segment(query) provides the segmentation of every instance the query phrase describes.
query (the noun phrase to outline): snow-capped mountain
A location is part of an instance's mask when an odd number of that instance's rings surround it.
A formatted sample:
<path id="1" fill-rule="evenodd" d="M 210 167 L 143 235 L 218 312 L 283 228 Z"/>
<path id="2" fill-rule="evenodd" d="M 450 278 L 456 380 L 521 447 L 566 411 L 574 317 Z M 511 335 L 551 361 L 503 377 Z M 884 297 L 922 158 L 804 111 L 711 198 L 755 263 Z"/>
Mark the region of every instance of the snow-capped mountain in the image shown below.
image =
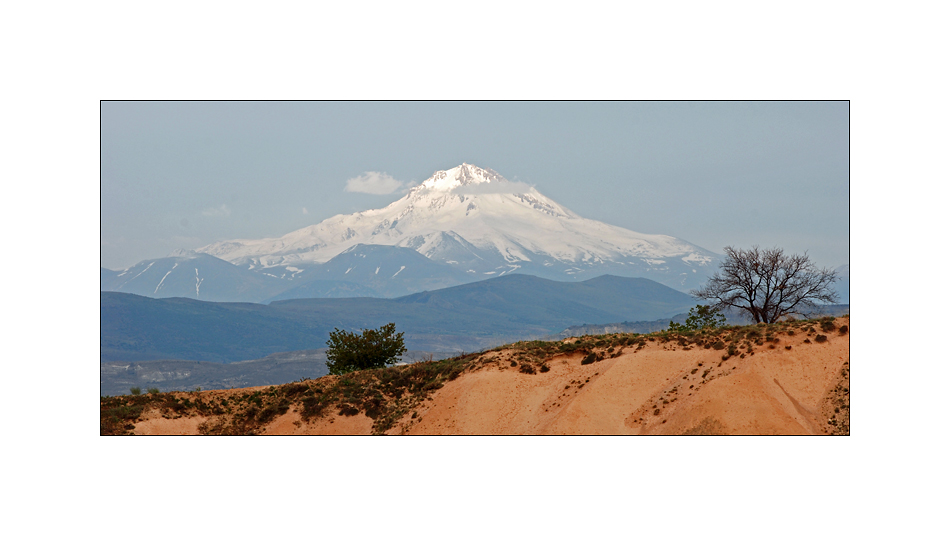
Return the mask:
<path id="1" fill-rule="evenodd" d="M 327 261 L 358 244 L 406 247 L 479 279 L 516 272 L 560 280 L 582 280 L 605 274 L 646 277 L 680 290 L 693 288 L 703 283 L 716 267 L 718 255 L 671 236 L 643 234 L 581 217 L 528 186 L 510 182 L 495 171 L 464 163 L 454 168 L 437 172 L 400 199 L 383 208 L 332 217 L 320 223 L 271 239 L 221 241 L 197 250 L 247 268 L 270 271 L 275 267 L 296 267 L 300 269 Z"/>

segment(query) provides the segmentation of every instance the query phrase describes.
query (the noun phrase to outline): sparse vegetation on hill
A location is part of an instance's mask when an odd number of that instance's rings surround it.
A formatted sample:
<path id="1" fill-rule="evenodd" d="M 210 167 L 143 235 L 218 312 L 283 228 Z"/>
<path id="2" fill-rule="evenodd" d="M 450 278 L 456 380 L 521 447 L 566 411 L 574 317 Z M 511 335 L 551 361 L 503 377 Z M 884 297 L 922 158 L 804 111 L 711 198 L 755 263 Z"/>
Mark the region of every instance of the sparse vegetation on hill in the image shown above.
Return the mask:
<path id="1" fill-rule="evenodd" d="M 850 435 L 850 361 L 846 361 L 838 373 L 837 384 L 825 396 L 823 403 L 823 408 L 827 417 L 828 434 L 833 435 Z"/>
<path id="2" fill-rule="evenodd" d="M 372 433 L 383 434 L 401 425 L 405 430 L 419 419 L 420 408 L 442 387 L 463 375 L 486 367 L 541 378 L 552 370 L 556 358 L 580 357 L 584 371 L 591 364 L 638 352 L 647 347 L 679 352 L 699 349 L 715 351 L 718 357 L 712 361 L 705 359 L 684 372 L 683 380 L 691 381 L 688 391 L 728 374 L 733 367 L 722 366 L 730 359 L 747 359 L 765 347 L 775 352 L 790 337 L 817 334 L 816 327 L 833 336 L 847 336 L 847 326 L 827 317 L 819 319 L 790 321 L 782 323 L 710 328 L 693 331 L 662 331 L 645 335 L 617 334 L 578 337 L 555 342 L 539 341 L 522 341 L 475 354 L 469 354 L 438 361 L 424 361 L 402 366 L 358 371 L 264 388 L 229 391 L 157 393 L 101 397 L 101 435 L 131 434 L 137 422 L 149 416 L 166 419 L 201 418 L 198 433 L 237 435 L 261 434 L 274 419 L 293 410 L 301 421 L 330 420 L 361 414 L 372 419 Z M 849 400 L 845 398 L 847 387 L 840 385 L 829 397 L 836 433 L 848 433 L 847 423 Z M 688 390 L 685 382 L 678 396 L 675 386 L 659 396 L 641 419 L 657 417 Z"/>
<path id="3" fill-rule="evenodd" d="M 323 379 L 317 381 L 317 385 L 310 388 L 300 400 L 302 418 L 309 419 L 322 417 L 333 411 L 339 410 L 339 415 L 363 413 L 374 420 L 373 433 L 383 433 L 391 428 L 396 422 L 429 396 L 430 392 L 441 388 L 445 382 L 454 380 L 465 370 L 470 367 L 476 355 L 472 354 L 439 361 L 421 362 L 404 366 L 356 372 L 339 377 L 336 381 Z"/>

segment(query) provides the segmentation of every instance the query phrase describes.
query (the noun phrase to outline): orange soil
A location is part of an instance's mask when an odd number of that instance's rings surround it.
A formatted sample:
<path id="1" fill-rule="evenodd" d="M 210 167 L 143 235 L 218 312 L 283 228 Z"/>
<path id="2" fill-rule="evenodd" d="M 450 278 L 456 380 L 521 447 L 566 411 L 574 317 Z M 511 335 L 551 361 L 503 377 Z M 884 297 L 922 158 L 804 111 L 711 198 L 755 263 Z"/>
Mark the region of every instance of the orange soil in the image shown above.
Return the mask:
<path id="1" fill-rule="evenodd" d="M 822 404 L 839 379 L 839 372 L 849 359 L 849 336 L 834 331 L 825 343 L 803 343 L 815 334 L 778 335 L 781 342 L 754 347 L 754 355 L 721 360 L 725 350 L 685 349 L 673 344 L 650 343 L 638 351 L 628 347 L 619 357 L 581 366 L 581 354 L 554 356 L 548 363 L 550 372 L 530 375 L 509 367 L 506 359 L 476 371 L 465 373 L 433 394 L 432 400 L 417 408 L 417 417 L 405 416 L 388 434 L 517 435 L 563 434 L 576 435 L 781 434 L 804 435 L 829 433 L 827 406 Z M 306 423 L 293 408 L 267 425 L 264 433 L 282 435 L 355 435 L 371 433 L 373 420 L 363 414 L 348 417 L 335 414 Z M 158 414 L 144 414 L 134 430 L 136 434 L 194 434 L 204 417 L 164 419 Z M 849 324 L 849 318 L 838 318 L 835 324 Z M 503 357 L 510 351 L 494 352 Z"/>

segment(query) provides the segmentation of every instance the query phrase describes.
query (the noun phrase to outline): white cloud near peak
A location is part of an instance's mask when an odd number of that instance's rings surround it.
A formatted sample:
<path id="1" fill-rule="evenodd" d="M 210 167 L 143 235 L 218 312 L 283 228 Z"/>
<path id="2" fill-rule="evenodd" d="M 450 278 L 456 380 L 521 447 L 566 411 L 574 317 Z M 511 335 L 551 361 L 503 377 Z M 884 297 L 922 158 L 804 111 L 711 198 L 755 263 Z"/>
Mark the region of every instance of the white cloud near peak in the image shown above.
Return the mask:
<path id="1" fill-rule="evenodd" d="M 384 172 L 369 171 L 348 180 L 346 184 L 345 191 L 381 195 L 385 195 L 393 193 L 403 187 L 404 183 L 395 179 L 390 175 Z"/>

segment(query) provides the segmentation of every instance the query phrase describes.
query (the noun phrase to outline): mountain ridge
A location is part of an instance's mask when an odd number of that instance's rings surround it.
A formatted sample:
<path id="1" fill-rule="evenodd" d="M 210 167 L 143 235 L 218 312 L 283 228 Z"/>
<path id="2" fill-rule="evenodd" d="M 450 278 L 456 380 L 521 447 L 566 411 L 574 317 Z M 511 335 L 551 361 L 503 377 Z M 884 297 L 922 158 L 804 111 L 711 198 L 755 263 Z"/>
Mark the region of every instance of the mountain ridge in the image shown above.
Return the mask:
<path id="1" fill-rule="evenodd" d="M 188 298 L 150 298 L 117 292 L 100 292 L 100 356 L 102 361 L 134 361 L 164 359 L 185 359 L 220 362 L 257 359 L 273 353 L 324 347 L 328 335 L 334 328 L 355 331 L 395 322 L 398 330 L 406 333 L 407 349 L 434 352 L 472 351 L 514 340 L 549 336 L 569 326 L 586 323 L 593 324 L 672 317 L 689 309 L 696 302 L 693 298 L 648 279 L 605 278 L 592 282 L 556 282 L 519 274 L 395 298 L 318 298 L 278 301 L 267 304 L 201 301 Z"/>

